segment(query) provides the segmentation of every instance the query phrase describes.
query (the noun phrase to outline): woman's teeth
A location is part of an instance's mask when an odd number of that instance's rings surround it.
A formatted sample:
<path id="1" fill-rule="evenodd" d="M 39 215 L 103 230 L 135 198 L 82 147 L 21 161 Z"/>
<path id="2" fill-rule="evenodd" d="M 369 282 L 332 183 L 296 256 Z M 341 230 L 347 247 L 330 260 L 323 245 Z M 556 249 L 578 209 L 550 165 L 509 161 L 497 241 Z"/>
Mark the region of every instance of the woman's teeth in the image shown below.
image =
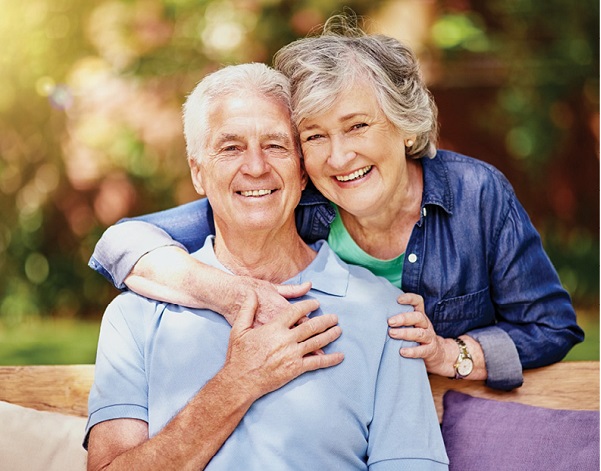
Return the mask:
<path id="1" fill-rule="evenodd" d="M 367 166 L 354 172 L 348 175 L 342 176 L 336 176 L 336 180 L 343 182 L 355 180 L 355 179 L 360 178 L 367 174 L 372 168 L 372 166 Z"/>

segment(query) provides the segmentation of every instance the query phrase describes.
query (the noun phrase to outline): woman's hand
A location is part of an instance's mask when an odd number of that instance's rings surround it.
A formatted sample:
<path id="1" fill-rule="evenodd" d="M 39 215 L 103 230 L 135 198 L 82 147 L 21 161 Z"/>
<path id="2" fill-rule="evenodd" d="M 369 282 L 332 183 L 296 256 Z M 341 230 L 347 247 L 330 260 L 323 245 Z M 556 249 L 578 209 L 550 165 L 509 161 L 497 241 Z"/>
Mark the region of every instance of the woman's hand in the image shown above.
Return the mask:
<path id="1" fill-rule="evenodd" d="M 447 340 L 437 335 L 427 315 L 426 317 L 423 297 L 417 294 L 405 293 L 399 296 L 397 300 L 399 304 L 411 305 L 414 309 L 413 311 L 395 315 L 388 320 L 390 338 L 418 342 L 420 346 L 400 348 L 400 355 L 407 358 L 423 358 L 428 372 L 448 376 L 453 376 L 453 359 L 447 359 L 446 348 Z"/>
<path id="2" fill-rule="evenodd" d="M 389 334 L 391 338 L 418 342 L 420 346 L 400 348 L 400 355 L 407 358 L 423 358 L 426 368 L 429 373 L 447 377 L 455 377 L 454 365 L 457 359 L 459 352 L 456 342 L 450 338 L 444 338 L 436 334 L 432 324 L 425 313 L 424 300 L 419 294 L 404 293 L 397 298 L 398 304 L 412 305 L 415 311 L 395 315 L 389 319 Z M 467 345 L 474 363 L 474 369 L 467 378 L 475 380 L 483 380 L 487 378 L 487 372 L 483 352 L 479 343 L 468 335 L 462 335 L 461 337 Z"/>
<path id="3" fill-rule="evenodd" d="M 277 316 L 286 311 L 290 306 L 288 299 L 298 298 L 307 294 L 311 287 L 311 283 L 307 282 L 297 285 L 280 285 L 248 277 L 238 276 L 229 281 L 235 283 L 240 291 L 241 299 L 246 298 L 250 293 L 254 293 L 258 300 L 258 306 L 252 327 L 263 325 L 269 322 Z M 224 315 L 224 316 L 232 326 L 236 319 L 240 308 L 239 303 L 233 303 Z"/>

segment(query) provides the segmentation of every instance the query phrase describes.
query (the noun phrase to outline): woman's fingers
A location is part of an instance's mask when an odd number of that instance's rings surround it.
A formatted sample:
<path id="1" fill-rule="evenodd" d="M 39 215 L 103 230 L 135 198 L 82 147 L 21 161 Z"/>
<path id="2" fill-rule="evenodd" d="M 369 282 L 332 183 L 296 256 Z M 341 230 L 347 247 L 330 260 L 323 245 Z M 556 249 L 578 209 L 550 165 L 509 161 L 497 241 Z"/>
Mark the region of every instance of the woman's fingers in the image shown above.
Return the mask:
<path id="1" fill-rule="evenodd" d="M 281 296 L 285 298 L 290 299 L 298 298 L 307 294 L 311 288 L 311 282 L 305 282 L 301 284 L 294 284 L 286 285 L 288 284 L 273 285 L 276 290 Z"/>
<path id="2" fill-rule="evenodd" d="M 427 316 L 423 312 L 417 311 L 412 311 L 414 312 L 409 312 L 398 314 L 389 318 L 388 321 L 388 325 L 391 327 L 400 327 L 413 326 L 424 329 L 428 329 L 431 324 Z"/>
<path id="3" fill-rule="evenodd" d="M 389 331 L 389 337 L 399 340 L 411 341 L 416 342 L 422 344 L 427 343 L 431 343 L 436 336 L 434 332 L 426 329 L 418 328 L 390 328 Z"/>
<path id="4" fill-rule="evenodd" d="M 423 345 L 412 347 L 405 347 L 400 349 L 400 355 L 406 358 L 422 358 L 425 360 L 435 355 L 434 348 L 430 345 Z"/>
<path id="5" fill-rule="evenodd" d="M 417 294 L 411 293 L 402 293 L 397 299 L 398 304 L 405 304 L 413 306 L 415 310 L 423 312 L 425 311 L 424 306 L 424 301 L 423 297 Z"/>

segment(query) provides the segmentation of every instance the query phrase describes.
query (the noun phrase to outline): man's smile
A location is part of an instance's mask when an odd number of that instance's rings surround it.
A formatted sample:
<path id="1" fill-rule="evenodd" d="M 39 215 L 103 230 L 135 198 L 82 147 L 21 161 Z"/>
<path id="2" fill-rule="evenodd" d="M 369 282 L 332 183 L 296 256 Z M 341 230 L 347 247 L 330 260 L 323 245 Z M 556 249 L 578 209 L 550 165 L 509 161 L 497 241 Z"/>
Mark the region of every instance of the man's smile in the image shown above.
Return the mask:
<path id="1" fill-rule="evenodd" d="M 242 196 L 247 197 L 259 197 L 272 194 L 274 192 L 278 190 L 266 189 L 255 189 L 257 190 L 252 190 L 238 191 L 237 193 Z"/>

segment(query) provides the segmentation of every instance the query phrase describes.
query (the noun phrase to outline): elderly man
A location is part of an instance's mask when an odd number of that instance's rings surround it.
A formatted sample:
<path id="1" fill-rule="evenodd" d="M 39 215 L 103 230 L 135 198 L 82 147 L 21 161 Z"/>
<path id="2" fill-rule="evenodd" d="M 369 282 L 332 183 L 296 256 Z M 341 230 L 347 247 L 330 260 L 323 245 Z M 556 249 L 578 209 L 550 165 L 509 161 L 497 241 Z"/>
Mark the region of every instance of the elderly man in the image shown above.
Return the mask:
<path id="1" fill-rule="evenodd" d="M 269 469 L 446 469 L 447 461 L 423 360 L 401 358 L 397 352 L 404 342 L 391 339 L 386 332 L 386 318 L 399 312 L 398 290 L 366 270 L 343 263 L 323 241 L 308 247 L 295 230 L 294 211 L 306 182 L 290 117 L 287 79 L 261 63 L 227 67 L 206 77 L 189 97 L 185 107 L 185 129 L 192 179 L 196 190 L 208 198 L 213 209 L 216 232 L 194 256 L 205 263 L 235 275 L 249 276 L 277 284 L 312 282 L 312 289 L 274 320 L 252 330 L 257 298 L 242 299 L 240 313 L 232 329 L 223 317 L 207 309 L 194 309 L 152 301 L 129 292 L 121 295 L 108 308 L 102 324 L 88 426 L 89 469 L 228 469 L 262 470 Z M 309 355 L 322 347 L 325 354 Z M 309 320 L 296 325 L 308 313 Z"/>

